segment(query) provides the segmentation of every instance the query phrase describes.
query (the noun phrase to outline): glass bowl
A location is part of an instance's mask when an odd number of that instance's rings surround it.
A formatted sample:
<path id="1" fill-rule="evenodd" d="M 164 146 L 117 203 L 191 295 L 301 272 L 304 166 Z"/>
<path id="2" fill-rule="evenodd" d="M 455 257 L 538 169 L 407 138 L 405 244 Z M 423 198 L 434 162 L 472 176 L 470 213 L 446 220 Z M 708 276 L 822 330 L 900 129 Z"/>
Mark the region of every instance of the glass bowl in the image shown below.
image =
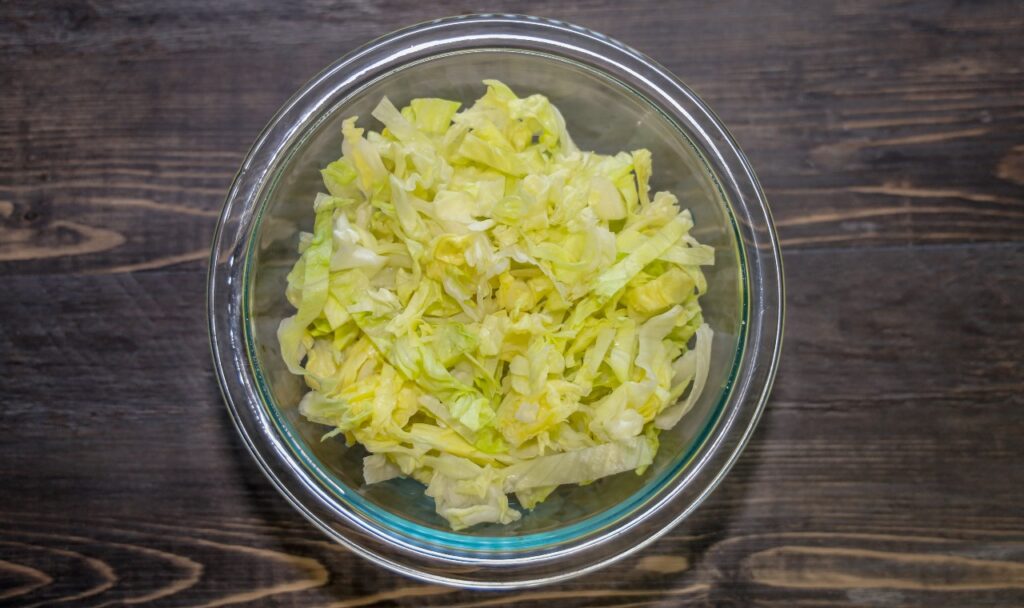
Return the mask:
<path id="1" fill-rule="evenodd" d="M 209 325 L 215 366 L 228 408 L 240 435 L 266 475 L 295 508 L 331 538 L 384 567 L 424 580 L 477 588 L 510 588 L 556 581 L 596 569 L 645 546 L 691 513 L 722 480 L 751 434 L 767 399 L 777 366 L 783 321 L 782 267 L 778 244 L 765 198 L 746 159 L 720 121 L 696 95 L 655 62 L 623 44 L 574 25 L 524 16 L 478 15 L 428 22 L 381 38 L 344 57 L 306 84 L 270 121 L 247 156 L 229 192 L 214 238 L 208 288 Z M 361 471 L 362 448 L 320 438 L 325 429 L 304 420 L 295 408 L 305 386 L 287 371 L 279 355 L 275 328 L 292 311 L 285 298 L 285 275 L 296 260 L 297 234 L 313 225 L 312 199 L 322 187 L 319 169 L 340 155 L 340 120 L 354 114 L 376 129 L 369 112 L 384 94 L 400 107 L 414 97 L 442 97 L 468 102 L 482 95 L 484 78 L 500 79 L 521 95 L 543 92 L 560 108 L 579 147 L 609 153 L 645 147 L 653 153 L 652 191 L 671 190 L 694 215 L 694 237 L 716 249 L 716 264 L 706 271 L 710 287 L 702 301 L 706 320 L 715 331 L 710 377 L 699 403 L 673 430 L 663 432 L 657 460 L 642 477 L 626 472 L 585 486 L 564 487 L 513 525 L 481 525 L 457 533 L 449 530 L 418 483 L 400 479 L 365 487 Z"/>

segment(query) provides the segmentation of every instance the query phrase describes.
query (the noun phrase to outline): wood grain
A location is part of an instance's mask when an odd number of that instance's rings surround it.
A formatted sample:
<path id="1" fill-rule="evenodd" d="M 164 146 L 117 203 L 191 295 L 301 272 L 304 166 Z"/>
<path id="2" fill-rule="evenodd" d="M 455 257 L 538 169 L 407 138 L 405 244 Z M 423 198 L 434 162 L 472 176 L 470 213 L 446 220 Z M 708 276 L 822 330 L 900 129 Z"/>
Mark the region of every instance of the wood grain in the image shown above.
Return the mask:
<path id="1" fill-rule="evenodd" d="M 1024 147 L 1024 4 L 1017 2 L 723 2 L 698 5 L 654 2 L 442 2 L 179 2 L 57 0 L 0 4 L 0 386 L 0 606 L 493 606 L 1019 606 L 1024 605 Z M 231 428 L 209 361 L 205 319 L 205 257 L 222 198 L 249 145 L 278 106 L 318 69 L 371 38 L 424 19 L 487 9 L 532 13 L 569 20 L 612 35 L 662 61 L 710 103 L 747 151 L 768 193 L 786 251 L 787 325 L 780 376 L 762 423 L 737 467 L 694 517 L 640 553 L 592 576 L 538 589 L 499 594 L 453 590 L 394 576 L 330 542 L 295 513 L 261 475 Z"/>
<path id="2" fill-rule="evenodd" d="M 1024 601 L 1024 420 L 1018 415 L 1024 405 L 1024 245 L 847 249 L 795 252 L 786 260 L 790 289 L 787 341 L 775 394 L 752 444 L 724 484 L 692 518 L 644 552 L 595 575 L 560 585 L 510 594 L 472 593 L 416 583 L 388 573 L 328 541 L 295 514 L 259 473 L 230 427 L 210 367 L 203 319 L 204 277 L 195 271 L 162 271 L 92 276 L 10 276 L 4 285 L 13 296 L 0 301 L 3 402 L 0 418 L 0 477 L 4 498 L 0 512 L 0 590 L 14 606 L 78 596 L 74 603 L 91 606 L 149 601 L 167 605 L 504 606 L 614 606 L 721 605 L 938 605 L 1015 606 Z"/>
<path id="3" fill-rule="evenodd" d="M 667 5 L 651 0 L 622 6 L 609 2 L 497 2 L 487 10 L 533 13 L 572 21 L 612 35 L 660 60 L 703 96 L 734 132 L 762 178 L 788 249 L 1018 241 L 1024 233 L 1024 174 L 1020 141 L 1024 140 L 1024 5 L 1018 2 L 829 3 L 725 2 L 703 6 Z M 201 268 L 220 203 L 248 146 L 279 105 L 307 79 L 336 58 L 375 37 L 412 22 L 482 9 L 472 3 L 352 2 L 195 3 L 97 3 L 71 0 L 52 3 L 9 3 L 0 8 L 0 87 L 6 92 L 0 99 L 0 270 L 9 273 L 68 272 L 117 272 L 179 266 Z"/>

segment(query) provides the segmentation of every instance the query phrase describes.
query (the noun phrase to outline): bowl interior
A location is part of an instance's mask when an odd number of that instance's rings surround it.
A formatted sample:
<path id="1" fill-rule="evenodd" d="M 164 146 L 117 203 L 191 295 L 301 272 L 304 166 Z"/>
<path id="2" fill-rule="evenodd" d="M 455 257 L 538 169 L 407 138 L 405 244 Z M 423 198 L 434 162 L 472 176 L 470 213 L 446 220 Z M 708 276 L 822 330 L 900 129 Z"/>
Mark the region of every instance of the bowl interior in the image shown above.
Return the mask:
<path id="1" fill-rule="evenodd" d="M 647 99 L 608 76 L 562 58 L 536 53 L 494 49 L 467 51 L 438 56 L 395 70 L 341 100 L 312 119 L 280 154 L 258 204 L 259 216 L 247 261 L 246 315 L 249 354 L 263 399 L 300 464 L 344 506 L 375 523 L 409 536 L 454 541 L 526 542 L 531 538 L 546 542 L 609 525 L 674 481 L 707 447 L 702 440 L 722 415 L 742 345 L 742 333 L 746 316 L 745 272 L 734 218 L 714 176 L 686 125 L 674 124 Z M 706 389 L 696 407 L 673 429 L 662 433 L 659 454 L 645 475 L 621 474 L 581 487 L 563 487 L 519 521 L 508 526 L 482 525 L 456 533 L 451 533 L 418 482 L 398 480 L 367 486 L 362 481 L 361 461 L 366 452 L 359 446 L 348 448 L 341 439 L 320 440 L 328 428 L 305 421 L 296 409 L 305 388 L 304 382 L 289 373 L 280 358 L 276 336 L 277 323 L 294 312 L 284 297 L 286 274 L 297 259 L 298 232 L 312 230 L 314 196 L 323 189 L 319 170 L 340 155 L 340 121 L 349 116 L 360 115 L 360 126 L 381 129 L 369 113 L 384 94 L 400 108 L 414 97 L 442 97 L 469 103 L 483 94 L 485 77 L 502 80 L 521 96 L 540 92 L 560 108 L 573 138 L 581 148 L 608 153 L 647 147 L 653 154 L 652 190 L 671 190 L 692 213 L 695 220 L 694 237 L 716 249 L 716 266 L 705 269 L 710 289 L 702 300 L 705 318 L 715 332 L 711 370 Z"/>

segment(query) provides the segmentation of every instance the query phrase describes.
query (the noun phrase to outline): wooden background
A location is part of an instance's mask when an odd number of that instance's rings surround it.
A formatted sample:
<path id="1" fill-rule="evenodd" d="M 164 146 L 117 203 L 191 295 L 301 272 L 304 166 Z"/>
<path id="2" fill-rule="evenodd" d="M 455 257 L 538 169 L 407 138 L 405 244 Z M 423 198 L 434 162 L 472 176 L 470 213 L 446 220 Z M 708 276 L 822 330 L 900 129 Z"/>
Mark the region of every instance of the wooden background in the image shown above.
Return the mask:
<path id="1" fill-rule="evenodd" d="M 397 0 L 336 2 L 138 2 L 3 2 L 0 12 L 0 605 L 113 605 L 520 606 L 1020 606 L 1024 603 L 1024 2 L 701 2 L 620 1 L 444 3 Z M 466 592 L 425 585 L 390 574 L 332 544 L 294 513 L 259 472 L 231 428 L 212 373 L 205 326 L 205 263 L 214 222 L 235 169 L 263 124 L 289 95 L 325 64 L 374 37 L 428 18 L 484 10 L 518 11 L 565 19 L 607 33 L 667 64 L 718 112 L 748 153 L 768 193 L 784 246 L 788 291 L 786 342 L 777 387 L 754 440 L 727 481 L 692 519 L 634 558 L 570 583 L 510 594 Z"/>

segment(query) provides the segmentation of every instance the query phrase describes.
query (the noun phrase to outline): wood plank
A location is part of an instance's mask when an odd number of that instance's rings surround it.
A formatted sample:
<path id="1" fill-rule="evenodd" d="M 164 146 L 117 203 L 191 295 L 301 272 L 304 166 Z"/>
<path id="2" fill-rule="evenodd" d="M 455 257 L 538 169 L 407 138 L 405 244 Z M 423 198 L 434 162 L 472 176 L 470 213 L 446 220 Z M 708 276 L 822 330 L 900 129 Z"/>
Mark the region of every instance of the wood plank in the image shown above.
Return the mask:
<path id="1" fill-rule="evenodd" d="M 792 249 L 1019 241 L 1024 233 L 1024 41 L 1024 6 L 1017 2 L 859 3 L 730 2 L 672 11 L 652 0 L 622 5 L 593 1 L 563 3 L 557 8 L 536 0 L 524 3 L 498 2 L 492 8 L 561 18 L 603 31 L 654 56 L 697 90 L 732 129 L 764 182 L 785 244 Z M 435 5 L 393 1 L 332 6 L 284 2 L 180 3 L 173 7 L 144 3 L 9 3 L 0 8 L 0 87 L 6 92 L 0 99 L 0 273 L 116 272 L 177 266 L 202 267 L 217 212 L 236 168 L 264 122 L 307 77 L 357 45 L 404 25 L 466 9 L 460 4 Z"/>
<path id="2" fill-rule="evenodd" d="M 936 605 L 1017 606 L 1024 602 L 1024 441 L 1024 398 L 1024 245 L 798 251 L 786 258 L 790 292 L 786 340 L 779 380 L 760 428 L 734 471 L 695 516 L 651 547 L 597 574 L 559 585 L 508 594 L 456 591 L 399 578 L 332 544 L 293 512 L 252 464 L 223 409 L 207 355 L 202 272 L 169 271 L 93 276 L 8 276 L 0 305 L 0 435 L 0 600 L 18 605 L 69 598 L 86 607 L 147 598 L 167 605 L 213 605 L 250 601 L 274 605 L 529 606 L 662 606 L 689 601 L 697 605 Z"/>

